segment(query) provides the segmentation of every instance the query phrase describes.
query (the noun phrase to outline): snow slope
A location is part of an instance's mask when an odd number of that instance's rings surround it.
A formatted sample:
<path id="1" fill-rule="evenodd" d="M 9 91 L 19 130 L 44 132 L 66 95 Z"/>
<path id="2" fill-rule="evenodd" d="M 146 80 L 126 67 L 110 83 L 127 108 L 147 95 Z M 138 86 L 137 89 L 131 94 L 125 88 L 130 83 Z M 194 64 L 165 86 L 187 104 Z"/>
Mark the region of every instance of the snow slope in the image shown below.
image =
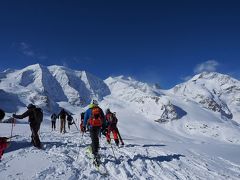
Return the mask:
<path id="1" fill-rule="evenodd" d="M 173 131 L 167 130 L 158 123 L 151 122 L 135 113 L 131 113 L 131 116 L 126 115 L 126 111 L 118 111 L 119 122 L 119 128 L 126 145 L 120 148 L 113 147 L 116 158 L 115 160 L 111 147 L 107 144 L 105 139 L 102 137 L 100 142 L 101 146 L 100 151 L 102 161 L 109 175 L 105 176 L 99 173 L 93 166 L 90 159 L 86 155 L 86 149 L 90 142 L 89 134 L 81 135 L 73 125 L 70 131 L 63 135 L 58 132 L 51 132 L 50 127 L 47 120 L 42 126 L 40 136 L 44 146 L 44 150 L 38 150 L 29 145 L 30 137 L 29 129 L 27 124 L 17 124 L 14 128 L 14 134 L 19 134 L 20 136 L 14 139 L 10 147 L 6 152 L 3 159 L 0 164 L 0 169 L 1 179 L 71 179 L 137 179 L 223 179 L 240 179 L 240 170 L 239 145 L 213 141 L 208 138 L 191 138 L 180 136 Z M 11 128 L 11 124 L 0 124 L 3 130 L 0 135 L 9 134 Z"/>

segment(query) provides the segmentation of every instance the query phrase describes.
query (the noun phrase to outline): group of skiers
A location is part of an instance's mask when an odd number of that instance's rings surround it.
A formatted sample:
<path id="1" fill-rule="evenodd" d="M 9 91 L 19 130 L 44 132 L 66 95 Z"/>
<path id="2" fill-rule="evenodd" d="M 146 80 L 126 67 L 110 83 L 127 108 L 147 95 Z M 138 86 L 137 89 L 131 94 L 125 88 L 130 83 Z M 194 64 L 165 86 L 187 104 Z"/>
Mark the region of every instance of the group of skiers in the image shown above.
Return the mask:
<path id="1" fill-rule="evenodd" d="M 54 112 L 51 116 L 52 127 L 52 131 L 55 130 L 56 130 L 56 120 L 60 118 L 60 133 L 66 133 L 66 120 L 68 124 L 68 128 L 70 131 L 70 126 L 73 124 L 75 124 L 75 122 L 71 114 L 67 112 L 63 107 L 58 115 L 57 116 Z"/>
<path id="2" fill-rule="evenodd" d="M 106 136 L 107 142 L 110 143 L 110 133 L 113 132 L 114 139 L 117 146 L 119 145 L 119 141 L 118 136 L 120 136 L 117 126 L 118 121 L 115 114 L 110 111 L 110 109 L 106 109 L 106 115 L 104 115 L 103 110 L 98 106 L 98 102 L 96 100 L 92 100 L 87 110 L 84 114 L 84 118 L 82 114 L 80 118 L 84 120 L 83 121 L 80 126 L 83 133 L 88 129 L 90 132 L 91 141 L 92 141 L 91 145 L 92 153 L 94 157 L 95 164 L 99 164 L 100 160 L 99 153 L 98 155 L 99 145 L 99 137 L 101 133 Z M 121 138 L 121 142 L 123 146 L 124 144 Z"/>
<path id="3" fill-rule="evenodd" d="M 80 116 L 81 121 L 80 128 L 81 132 L 84 133 L 89 130 L 91 141 L 92 141 L 91 146 L 92 153 L 94 157 L 94 160 L 98 165 L 100 158 L 98 154 L 99 146 L 99 137 L 103 134 L 106 138 L 107 141 L 110 145 L 111 138 L 110 134 L 113 133 L 114 140 L 116 145 L 119 146 L 119 138 L 123 146 L 124 145 L 123 141 L 118 130 L 117 125 L 118 120 L 115 113 L 112 113 L 109 108 L 106 111 L 105 116 L 103 110 L 99 106 L 97 100 L 92 100 L 86 112 L 82 112 Z M 29 123 L 32 134 L 31 135 L 31 142 L 35 147 L 40 148 L 42 147 L 40 139 L 38 134 L 43 117 L 43 113 L 41 109 L 30 103 L 27 107 L 27 111 L 20 115 L 13 114 L 13 118 L 22 119 L 28 116 L 29 120 Z M 76 125 L 73 119 L 72 115 L 62 108 L 59 114 L 57 116 L 54 112 L 51 116 L 52 130 L 56 130 L 56 120 L 60 117 L 60 133 L 66 133 L 66 129 L 65 125 L 67 119 L 68 123 L 68 127 L 70 130 L 70 125 L 74 124 Z M 4 137 L 0 137 L 0 160 L 4 151 L 9 145 L 8 138 Z M 3 119 L 5 114 L 1 109 L 0 114 L 0 118 Z"/>

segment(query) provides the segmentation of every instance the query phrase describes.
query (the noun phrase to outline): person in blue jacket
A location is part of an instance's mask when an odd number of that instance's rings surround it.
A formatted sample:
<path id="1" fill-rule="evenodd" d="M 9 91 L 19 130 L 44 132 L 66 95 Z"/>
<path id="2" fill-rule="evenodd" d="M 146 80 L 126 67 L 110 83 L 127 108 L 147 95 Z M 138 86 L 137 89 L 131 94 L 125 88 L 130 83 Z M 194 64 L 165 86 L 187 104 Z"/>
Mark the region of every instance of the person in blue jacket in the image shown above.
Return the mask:
<path id="1" fill-rule="evenodd" d="M 92 100 L 89 106 L 89 109 L 85 112 L 83 125 L 82 130 L 82 132 L 85 132 L 87 126 L 89 127 L 90 135 L 92 143 L 91 144 L 92 152 L 96 164 L 99 165 L 100 161 L 100 158 L 98 154 L 99 144 L 99 135 L 101 131 L 101 130 L 105 125 L 105 118 L 104 114 L 102 110 L 98 105 L 98 103 L 96 100 Z"/>

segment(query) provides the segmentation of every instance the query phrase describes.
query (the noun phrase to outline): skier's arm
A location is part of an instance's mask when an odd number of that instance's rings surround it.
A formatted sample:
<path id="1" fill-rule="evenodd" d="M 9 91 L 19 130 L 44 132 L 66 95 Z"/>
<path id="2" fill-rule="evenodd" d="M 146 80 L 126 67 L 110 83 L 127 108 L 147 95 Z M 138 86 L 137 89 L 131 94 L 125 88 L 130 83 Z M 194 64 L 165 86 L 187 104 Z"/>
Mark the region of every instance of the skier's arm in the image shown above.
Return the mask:
<path id="1" fill-rule="evenodd" d="M 90 116 L 89 113 L 90 115 L 90 109 L 88 109 L 84 115 L 84 117 L 83 126 L 86 127 L 87 125 L 88 120 Z"/>
<path id="2" fill-rule="evenodd" d="M 26 112 L 21 115 L 19 115 L 13 114 L 13 117 L 18 119 L 22 119 L 28 117 L 30 114 L 30 110 L 27 110 Z"/>

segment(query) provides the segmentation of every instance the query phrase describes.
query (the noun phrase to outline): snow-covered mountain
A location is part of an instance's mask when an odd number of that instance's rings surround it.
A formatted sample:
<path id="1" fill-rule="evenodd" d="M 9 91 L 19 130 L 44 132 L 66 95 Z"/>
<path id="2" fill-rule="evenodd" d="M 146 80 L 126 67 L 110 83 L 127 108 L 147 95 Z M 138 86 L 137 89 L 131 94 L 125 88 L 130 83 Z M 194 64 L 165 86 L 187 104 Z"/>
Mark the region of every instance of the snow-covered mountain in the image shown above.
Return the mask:
<path id="1" fill-rule="evenodd" d="M 96 99 L 100 101 L 102 100 L 104 96 L 110 94 L 110 91 L 106 84 L 100 79 L 94 76 L 87 72 L 83 71 L 76 71 L 60 66 L 50 66 L 46 67 L 39 64 L 35 64 L 20 70 L 7 70 L 0 74 L 1 81 L 0 84 L 0 89 L 2 89 L 2 93 L 8 94 L 10 96 L 9 99 L 16 99 L 24 104 L 33 103 L 45 109 L 50 111 L 57 108 L 58 106 L 57 102 L 67 102 L 72 105 L 82 106 L 86 106 L 90 102 L 92 98 Z M 8 107 L 9 101 L 5 101 L 1 99 L 2 101 L 2 106 Z M 11 109 L 7 108 L 6 111 L 12 112 Z M 11 105 L 16 107 L 15 103 Z"/>
<path id="2" fill-rule="evenodd" d="M 214 72 L 205 72 L 194 76 L 193 78 L 186 82 L 176 86 L 172 89 L 170 91 L 174 94 L 191 100 L 197 102 L 200 106 L 211 110 L 211 111 L 218 112 L 223 116 L 221 117 L 228 119 L 232 119 L 239 123 L 240 123 L 240 82 L 237 80 L 229 76 Z"/>
<path id="3" fill-rule="evenodd" d="M 195 102 L 199 104 L 199 108 L 205 108 L 217 113 L 221 114 L 222 118 L 227 120 L 230 119 L 239 123 L 240 115 L 240 82 L 229 76 L 218 73 L 202 73 L 195 76 L 187 82 L 180 84 L 169 90 L 162 90 L 156 86 L 151 85 L 137 81 L 129 77 L 120 76 L 116 77 L 109 77 L 104 81 L 85 71 L 76 71 L 60 66 L 53 65 L 47 67 L 39 64 L 35 64 L 20 70 L 12 70 L 8 69 L 0 74 L 0 85 L 2 101 L 1 106 L 9 112 L 15 111 L 20 107 L 29 103 L 33 103 L 49 111 L 57 109 L 61 103 L 69 103 L 69 105 L 85 107 L 93 98 L 103 102 L 104 106 L 112 106 L 116 105 L 128 107 L 152 121 L 165 122 L 181 118 L 188 113 L 179 106 L 173 102 L 174 97 L 181 97 L 182 100 L 187 100 Z"/>
<path id="4" fill-rule="evenodd" d="M 133 111 L 143 115 L 148 118 L 152 120 L 160 121 L 166 121 L 173 120 L 179 118 L 179 114 L 176 111 L 176 106 L 172 105 L 167 96 L 166 96 L 155 86 L 151 86 L 146 83 L 139 82 L 129 77 L 127 78 L 123 76 L 117 77 L 110 77 L 104 81 L 109 87 L 111 92 L 110 99 L 115 99 L 122 102 L 126 107 L 132 107 Z M 112 104 L 108 106 L 115 106 Z"/>

